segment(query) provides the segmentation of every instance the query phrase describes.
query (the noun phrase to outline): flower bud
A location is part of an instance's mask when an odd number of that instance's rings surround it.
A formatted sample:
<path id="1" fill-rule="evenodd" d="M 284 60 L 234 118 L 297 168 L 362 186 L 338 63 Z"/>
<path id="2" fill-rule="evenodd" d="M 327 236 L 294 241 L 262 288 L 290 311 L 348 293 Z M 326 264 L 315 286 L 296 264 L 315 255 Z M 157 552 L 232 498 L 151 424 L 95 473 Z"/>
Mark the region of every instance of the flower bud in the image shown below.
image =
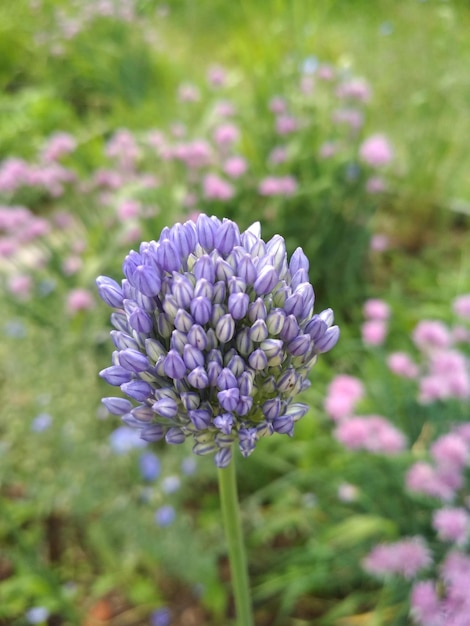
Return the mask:
<path id="1" fill-rule="evenodd" d="M 267 265 L 259 272 L 258 276 L 253 285 L 255 292 L 259 295 L 263 295 L 267 294 L 272 291 L 278 282 L 279 278 L 277 272 L 273 266 Z"/>
<path id="2" fill-rule="evenodd" d="M 207 298 L 203 297 L 197 297 L 192 300 L 190 307 L 191 313 L 194 319 L 197 324 L 202 325 L 206 324 L 209 320 L 211 316 L 212 311 L 212 307 L 210 302 Z"/>
<path id="3" fill-rule="evenodd" d="M 231 340 L 234 334 L 235 330 L 235 324 L 234 320 L 230 314 L 226 314 L 221 317 L 218 321 L 215 328 L 215 333 L 218 340 L 223 343 L 226 343 Z"/>
<path id="4" fill-rule="evenodd" d="M 249 298 L 248 294 L 244 293 L 233 293 L 229 296 L 228 303 L 228 308 L 229 312 L 234 320 L 239 320 L 245 317 L 248 309 L 249 303 Z"/>
<path id="5" fill-rule="evenodd" d="M 177 403 L 173 399 L 169 398 L 163 398 L 159 400 L 152 405 L 153 411 L 162 417 L 171 419 L 177 415 L 178 409 Z"/>
<path id="6" fill-rule="evenodd" d="M 178 380 L 183 378 L 186 372 L 186 367 L 184 362 L 180 355 L 177 351 L 173 349 L 168 352 L 168 354 L 165 359 L 164 364 L 164 368 L 165 374 L 169 377 L 173 379 Z"/>
<path id="7" fill-rule="evenodd" d="M 99 276 L 96 280 L 99 295 L 104 302 L 109 306 L 117 308 L 122 308 L 123 304 L 123 294 L 120 285 L 112 279 L 105 276 Z"/>
<path id="8" fill-rule="evenodd" d="M 126 413 L 130 412 L 133 407 L 132 403 L 128 400 L 123 398 L 117 397 L 109 397 L 105 398 L 102 398 L 101 402 L 105 405 L 109 413 L 116 415 L 123 415 Z"/>

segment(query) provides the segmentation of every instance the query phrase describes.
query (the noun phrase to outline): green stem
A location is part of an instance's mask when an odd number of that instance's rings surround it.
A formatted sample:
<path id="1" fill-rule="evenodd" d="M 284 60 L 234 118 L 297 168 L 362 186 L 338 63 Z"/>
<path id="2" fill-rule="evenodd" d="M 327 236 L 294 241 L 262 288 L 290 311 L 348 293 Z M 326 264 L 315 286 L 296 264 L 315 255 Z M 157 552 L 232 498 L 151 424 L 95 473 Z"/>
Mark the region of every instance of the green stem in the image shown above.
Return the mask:
<path id="1" fill-rule="evenodd" d="M 249 588 L 248 570 L 242 531 L 238 500 L 236 476 L 234 458 L 227 468 L 218 468 L 219 489 L 223 519 L 228 547 L 230 565 L 236 610 L 237 626 L 254 626 Z"/>

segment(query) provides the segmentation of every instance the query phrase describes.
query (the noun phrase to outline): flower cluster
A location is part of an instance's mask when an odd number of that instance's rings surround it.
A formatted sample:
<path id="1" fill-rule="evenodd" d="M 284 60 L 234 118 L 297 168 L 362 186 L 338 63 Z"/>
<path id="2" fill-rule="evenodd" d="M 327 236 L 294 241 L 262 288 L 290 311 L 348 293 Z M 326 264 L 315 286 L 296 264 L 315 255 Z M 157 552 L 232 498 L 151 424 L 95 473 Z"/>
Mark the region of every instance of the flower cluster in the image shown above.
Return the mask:
<path id="1" fill-rule="evenodd" d="M 112 365 L 99 374 L 109 383 L 118 387 L 139 405 L 122 398 L 104 398 L 103 402 L 111 413 L 123 416 L 123 421 L 141 430 L 141 437 L 148 441 L 166 440 L 170 444 L 179 444 L 192 436 L 195 454 L 215 454 L 216 465 L 224 468 L 230 461 L 235 441 L 245 457 L 252 453 L 259 438 L 277 433 L 292 435 L 294 424 L 309 408 L 291 400 L 310 384 L 307 377 L 319 354 L 330 350 L 339 339 L 339 328 L 333 325 L 333 312 L 329 309 L 313 315 L 314 291 L 308 279 L 308 260 L 299 247 L 288 262 L 283 238 L 277 235 L 266 243 L 261 239 L 259 223 L 241 233 L 234 222 L 201 214 L 196 220 L 164 229 L 159 240 L 142 243 L 138 252 L 132 250 L 124 260 L 122 286 L 109 277 L 97 278 L 99 294 L 107 304 L 118 309 L 110 318 L 115 329 L 111 334 L 116 348 Z"/>

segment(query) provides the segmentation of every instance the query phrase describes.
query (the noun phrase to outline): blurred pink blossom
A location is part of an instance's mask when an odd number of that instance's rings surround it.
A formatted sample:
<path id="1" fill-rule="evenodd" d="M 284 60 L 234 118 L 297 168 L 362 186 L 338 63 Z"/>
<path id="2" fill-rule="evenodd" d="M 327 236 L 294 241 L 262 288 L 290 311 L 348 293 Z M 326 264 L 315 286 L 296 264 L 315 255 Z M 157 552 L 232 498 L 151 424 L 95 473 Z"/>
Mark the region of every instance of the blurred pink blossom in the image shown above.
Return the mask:
<path id="1" fill-rule="evenodd" d="M 461 470 L 467 465 L 470 458 L 470 451 L 467 442 L 456 432 L 450 432 L 438 438 L 432 445 L 430 449 L 431 455 L 439 467 L 454 470 Z"/>
<path id="2" fill-rule="evenodd" d="M 448 476 L 441 472 L 428 463 L 420 461 L 412 465 L 408 471 L 405 480 L 407 489 L 412 492 L 423 494 L 435 497 L 445 501 L 450 501 L 454 498 L 455 492 L 458 488 L 461 482 L 461 477 L 459 473 L 450 480 Z"/>
<path id="3" fill-rule="evenodd" d="M 384 192 L 387 188 L 386 181 L 385 183 L 384 179 L 378 176 L 371 176 L 366 182 L 366 191 L 370 194 L 379 194 Z"/>
<path id="4" fill-rule="evenodd" d="M 361 381 L 357 378 L 346 375 L 338 375 L 332 381 L 328 387 L 327 394 L 324 403 L 324 407 L 326 412 L 333 420 L 337 421 L 351 416 L 357 403 L 364 397 L 364 387 Z"/>
<path id="5" fill-rule="evenodd" d="M 247 162 L 243 157 L 239 156 L 232 156 L 226 160 L 223 166 L 224 172 L 230 177 L 235 179 L 240 177 L 246 172 L 247 168 Z"/>
<path id="6" fill-rule="evenodd" d="M 359 130 L 362 126 L 364 121 L 364 117 L 362 112 L 355 109 L 349 108 L 345 108 L 343 109 L 339 109 L 334 112 L 332 116 L 332 121 L 336 124 L 344 124 L 348 126 L 355 131 Z"/>
<path id="7" fill-rule="evenodd" d="M 269 103 L 269 108 L 271 112 L 277 115 L 283 114 L 287 112 L 287 102 L 283 97 L 279 96 L 274 96 Z"/>
<path id="8" fill-rule="evenodd" d="M 346 98 L 357 100 L 364 103 L 369 102 L 371 95 L 371 90 L 369 84 L 364 79 L 358 78 L 356 79 L 351 79 L 340 84 L 336 90 L 336 94 L 339 98 L 348 99 Z"/>
<path id="9" fill-rule="evenodd" d="M 64 132 L 58 132 L 49 137 L 41 153 L 42 158 L 46 161 L 55 161 L 63 156 L 73 152 L 77 146 L 77 140 L 71 135 Z"/>
<path id="10" fill-rule="evenodd" d="M 390 370 L 396 375 L 411 379 L 417 378 L 419 371 L 419 367 L 411 358 L 407 353 L 401 352 L 390 353 L 387 359 L 387 364 Z"/>
<path id="11" fill-rule="evenodd" d="M 360 158 L 367 164 L 373 167 L 377 167 L 384 166 L 390 163 L 393 158 L 393 151 L 386 137 L 380 134 L 376 134 L 371 136 L 362 143 L 359 150 Z"/>
<path id="12" fill-rule="evenodd" d="M 33 284 L 31 276 L 24 274 L 16 274 L 8 278 L 8 289 L 10 293 L 14 295 L 20 299 L 25 300 L 30 297 Z"/>
<path id="13" fill-rule="evenodd" d="M 227 75 L 225 69 L 219 65 L 212 65 L 209 69 L 207 75 L 207 79 L 210 85 L 216 87 L 220 87 L 226 85 Z"/>
<path id="14" fill-rule="evenodd" d="M 178 89 L 178 97 L 179 101 L 184 102 L 197 102 L 200 98 L 200 94 L 199 90 L 195 85 L 189 84 L 182 84 Z"/>
<path id="15" fill-rule="evenodd" d="M 357 416 L 349 418 L 339 423 L 334 433 L 337 440 L 347 448 L 353 450 L 365 450 L 374 453 L 393 455 L 402 451 L 406 446 L 406 441 L 405 436 L 386 419 L 380 416 L 371 415 L 369 416 Z"/>
<path id="16" fill-rule="evenodd" d="M 229 200 L 235 195 L 235 191 L 232 185 L 215 174 L 207 174 L 203 179 L 202 183 L 203 187 L 203 193 L 205 198 L 208 199 Z"/>
<path id="17" fill-rule="evenodd" d="M 239 140 L 240 132 L 238 127 L 233 124 L 227 123 L 219 126 L 215 129 L 213 137 L 215 142 L 219 145 L 229 145 Z"/>
<path id="18" fill-rule="evenodd" d="M 453 309 L 456 315 L 464 319 L 470 319 L 470 294 L 466 294 L 458 297 L 454 300 L 453 305 Z"/>
<path id="19" fill-rule="evenodd" d="M 468 512 L 464 509 L 460 507 L 447 507 L 435 511 L 433 517 L 433 527 L 437 532 L 440 539 L 444 541 L 451 541 L 461 546 L 465 544 L 467 540 L 470 527 L 470 517 Z"/>
<path id="20" fill-rule="evenodd" d="M 331 141 L 327 141 L 320 146 L 319 153 L 320 158 L 328 159 L 334 156 L 339 150 L 339 146 L 337 142 Z"/>
<path id="21" fill-rule="evenodd" d="M 93 296 L 90 291 L 82 288 L 78 288 L 71 290 L 68 294 L 66 302 L 66 309 L 69 314 L 73 315 L 81 311 L 85 311 L 93 308 L 94 304 L 94 300 Z"/>
<path id="22" fill-rule="evenodd" d="M 434 581 L 421 581 L 414 584 L 411 593 L 411 615 L 420 626 L 446 626 L 445 621 L 445 617 L 442 611 L 441 603 L 436 590 Z"/>
<path id="23" fill-rule="evenodd" d="M 371 574 L 380 577 L 387 577 L 393 575 L 400 575 L 408 579 L 413 578 L 422 570 L 430 566 L 432 562 L 432 558 L 431 553 L 422 537 L 416 537 L 402 539 L 394 543 L 384 544 L 380 544 L 373 548 L 371 552 L 366 556 L 362 563 L 365 570 Z"/>
<path id="24" fill-rule="evenodd" d="M 364 344 L 370 346 L 378 346 L 382 345 L 386 337 L 388 331 L 388 327 L 386 322 L 382 320 L 372 319 L 367 321 L 362 324 L 361 329 L 362 339 Z"/>
<path id="25" fill-rule="evenodd" d="M 298 128 L 298 121 L 293 116 L 285 114 L 281 114 L 276 119 L 275 126 L 276 132 L 280 135 L 286 135 L 295 132 Z"/>
<path id="26" fill-rule="evenodd" d="M 277 196 L 275 195 L 288 196 L 293 195 L 297 189 L 297 180 L 292 176 L 281 176 L 283 177 L 268 176 L 260 181 L 258 188 L 259 195 L 268 196 Z"/>
<path id="27" fill-rule="evenodd" d="M 286 161 L 288 157 L 288 152 L 286 148 L 282 146 L 278 146 L 273 148 L 269 155 L 268 159 L 269 163 L 276 165 L 276 164 L 280 164 Z"/>
<path id="28" fill-rule="evenodd" d="M 354 485 L 346 482 L 340 484 L 338 488 L 338 493 L 337 491 L 338 499 L 342 502 L 349 503 L 357 500 L 359 493 L 359 489 Z"/>
<path id="29" fill-rule="evenodd" d="M 127 199 L 121 202 L 117 208 L 117 215 L 120 220 L 124 221 L 138 217 L 141 208 L 140 203 L 134 200 Z"/>
<path id="30" fill-rule="evenodd" d="M 364 304 L 363 309 L 363 313 L 366 318 L 370 320 L 380 320 L 384 321 L 389 319 L 390 315 L 390 306 L 384 301 L 380 299 L 373 298 L 368 300 Z"/>
<path id="31" fill-rule="evenodd" d="M 422 350 L 440 349 L 449 347 L 451 343 L 451 338 L 449 330 L 447 326 L 441 322 L 429 320 L 423 320 L 417 324 L 412 334 L 412 338 L 416 346 Z"/>
<path id="32" fill-rule="evenodd" d="M 390 246 L 389 238 L 385 234 L 377 233 L 372 236 L 370 243 L 370 247 L 372 251 L 378 252 L 382 252 L 387 250 Z"/>

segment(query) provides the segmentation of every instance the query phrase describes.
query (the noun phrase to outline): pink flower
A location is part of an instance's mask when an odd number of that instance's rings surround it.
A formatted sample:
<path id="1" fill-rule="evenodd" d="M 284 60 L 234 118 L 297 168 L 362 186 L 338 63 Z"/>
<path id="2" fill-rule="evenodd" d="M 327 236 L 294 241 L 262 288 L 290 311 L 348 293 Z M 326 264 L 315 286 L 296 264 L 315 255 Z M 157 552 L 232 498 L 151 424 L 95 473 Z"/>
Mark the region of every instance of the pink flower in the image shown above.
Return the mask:
<path id="1" fill-rule="evenodd" d="M 367 321 L 362 325 L 361 329 L 362 339 L 364 344 L 370 346 L 378 346 L 382 345 L 384 341 L 387 334 L 388 328 L 387 323 L 382 320 L 375 319 Z"/>
<path id="2" fill-rule="evenodd" d="M 354 409 L 357 403 L 364 395 L 364 388 L 362 382 L 358 379 L 351 376 L 344 375 L 340 375 L 335 377 L 329 386 L 326 398 L 324 404 L 325 411 L 334 421 L 338 421 L 352 415 Z"/>
<path id="3" fill-rule="evenodd" d="M 284 98 L 278 96 L 274 96 L 269 103 L 269 107 L 270 111 L 277 115 L 287 113 L 287 104 Z"/>
<path id="4" fill-rule="evenodd" d="M 223 168 L 225 173 L 230 177 L 235 179 L 240 177 L 245 173 L 247 169 L 247 165 L 246 161 L 243 157 L 239 156 L 234 156 L 227 159 L 224 164 Z"/>
<path id="5" fill-rule="evenodd" d="M 203 193 L 205 198 L 208 199 L 229 200 L 234 196 L 235 192 L 233 186 L 229 183 L 215 174 L 207 174 L 203 179 Z"/>
<path id="6" fill-rule="evenodd" d="M 386 181 L 385 183 L 384 179 L 378 176 L 374 176 L 369 178 L 366 182 L 366 191 L 371 195 L 383 193 L 387 188 Z"/>
<path id="7" fill-rule="evenodd" d="M 366 81 L 362 79 L 352 79 L 337 86 L 336 95 L 340 98 L 348 99 L 346 98 L 357 100 L 364 103 L 369 101 L 371 95 L 371 91 L 370 87 Z"/>
<path id="8" fill-rule="evenodd" d="M 273 148 L 268 158 L 269 163 L 276 165 L 282 163 L 286 161 L 288 157 L 288 153 L 286 148 L 280 146 Z"/>
<path id="9" fill-rule="evenodd" d="M 179 87 L 178 92 L 178 99 L 182 102 L 197 102 L 200 98 L 200 93 L 197 87 L 191 84 L 184 84 Z"/>
<path id="10" fill-rule="evenodd" d="M 332 121 L 336 124 L 344 124 L 348 126 L 353 130 L 357 130 L 361 128 L 363 124 L 364 120 L 363 114 L 359 110 L 348 108 L 343 109 L 339 109 L 333 113 L 332 117 Z"/>
<path id="11" fill-rule="evenodd" d="M 459 434 L 451 432 L 438 438 L 432 445 L 430 449 L 431 456 L 440 467 L 460 470 L 465 467 L 470 459 L 468 444 L 465 441 Z"/>
<path id="12" fill-rule="evenodd" d="M 424 320 L 419 322 L 413 331 L 412 338 L 416 346 L 422 350 L 430 350 L 440 348 L 440 349 L 449 347 L 451 342 L 450 332 L 446 325 L 438 321 Z"/>
<path id="13" fill-rule="evenodd" d="M 59 132 L 52 135 L 48 140 L 42 151 L 41 157 L 46 161 L 55 161 L 61 157 L 74 151 L 77 147 L 77 143 L 74 137 L 67 133 L 63 132 Z"/>
<path id="14" fill-rule="evenodd" d="M 207 79 L 210 84 L 215 87 L 220 87 L 225 85 L 226 81 L 226 70 L 219 65 L 212 65 L 209 69 L 207 75 Z"/>
<path id="15" fill-rule="evenodd" d="M 85 311 L 93 308 L 94 304 L 94 300 L 92 294 L 87 289 L 78 288 L 70 291 L 67 297 L 66 305 L 66 309 L 69 314 L 73 315 L 81 311 Z"/>
<path id="16" fill-rule="evenodd" d="M 8 288 L 11 293 L 16 296 L 20 299 L 24 300 L 28 299 L 31 294 L 32 286 L 32 281 L 31 276 L 24 274 L 17 274 L 10 277 L 8 281 Z"/>
<path id="17" fill-rule="evenodd" d="M 280 177 L 268 176 L 260 181 L 258 188 L 259 195 L 268 196 L 277 196 L 275 195 L 288 196 L 293 195 L 297 189 L 297 182 L 295 178 L 291 176 Z"/>
<path id="18" fill-rule="evenodd" d="M 338 498 L 341 502 L 348 503 L 353 502 L 357 500 L 359 494 L 359 490 L 356 486 L 349 483 L 341 483 L 338 488 L 338 493 L 337 491 Z"/>
<path id="19" fill-rule="evenodd" d="M 419 372 L 419 368 L 412 360 L 409 355 L 403 352 L 396 352 L 390 354 L 387 359 L 387 364 L 390 370 L 396 375 L 411 379 L 417 378 Z"/>
<path id="20" fill-rule="evenodd" d="M 78 256 L 70 256 L 65 258 L 62 265 L 62 271 L 66 276 L 70 276 L 75 274 L 83 267 L 83 263 L 82 259 Z"/>
<path id="21" fill-rule="evenodd" d="M 416 462 L 409 470 L 406 476 L 406 486 L 409 491 L 436 497 L 444 501 L 449 501 L 453 499 L 455 493 L 456 487 L 451 486 L 445 479 L 444 475 L 437 472 L 437 470 L 429 464 L 424 462 Z"/>
<path id="22" fill-rule="evenodd" d="M 376 134 L 365 140 L 360 147 L 359 154 L 362 160 L 367 164 L 373 167 L 378 167 L 388 165 L 393 158 L 393 153 L 390 144 L 384 135 Z"/>
<path id="23" fill-rule="evenodd" d="M 468 513 L 465 509 L 457 507 L 453 508 L 447 507 L 435 511 L 433 518 L 433 527 L 437 532 L 440 539 L 444 541 L 451 541 L 461 546 L 466 543 L 470 526 L 470 517 Z"/>
<path id="24" fill-rule="evenodd" d="M 371 552 L 366 556 L 362 563 L 365 570 L 371 574 L 380 577 L 387 577 L 393 575 L 400 575 L 408 579 L 413 578 L 423 569 L 428 567 L 432 562 L 431 554 L 423 538 L 419 537 L 406 538 L 394 543 L 384 544 L 380 544 L 373 548 Z"/>
<path id="25" fill-rule="evenodd" d="M 232 117 L 235 113 L 235 106 L 231 102 L 227 101 L 221 101 L 216 103 L 215 110 L 215 115 L 222 117 Z"/>
<path id="26" fill-rule="evenodd" d="M 214 140 L 217 144 L 222 145 L 229 145 L 239 140 L 240 133 L 238 127 L 232 124 L 227 123 L 220 126 L 215 129 L 214 134 Z"/>
<path id="27" fill-rule="evenodd" d="M 379 299 L 368 299 L 364 304 L 363 309 L 363 314 L 367 319 L 380 320 L 386 321 L 390 316 L 390 308 L 388 304 L 384 301 Z"/>
<path id="28" fill-rule="evenodd" d="M 393 455 L 402 451 L 406 445 L 406 440 L 403 434 L 397 429 L 387 420 L 380 416 L 372 415 L 370 416 L 358 416 L 349 418 L 339 423 L 336 429 L 335 434 L 336 439 L 347 448 L 353 450 L 363 449 L 373 453 L 379 453 L 389 455 Z"/>
<path id="29" fill-rule="evenodd" d="M 117 211 L 117 215 L 120 220 L 125 221 L 138 217 L 141 208 L 139 203 L 133 200 L 125 200 L 118 206 Z"/>
<path id="30" fill-rule="evenodd" d="M 324 159 L 327 159 L 332 157 L 338 152 L 339 148 L 338 143 L 333 141 L 328 141 L 323 143 L 319 150 L 319 156 Z"/>
<path id="31" fill-rule="evenodd" d="M 318 69 L 317 73 L 319 78 L 325 81 L 330 81 L 334 78 L 335 74 L 335 71 L 331 66 L 327 65 L 321 65 Z"/>
<path id="32" fill-rule="evenodd" d="M 411 614 L 415 621 L 421 626 L 446 626 L 445 621 L 445 617 L 443 614 L 441 604 L 433 581 L 422 581 L 414 584 L 411 593 Z"/>
<path id="33" fill-rule="evenodd" d="M 470 319 L 470 294 L 466 294 L 458 297 L 454 300 L 453 305 L 453 309 L 456 315 L 464 319 Z"/>
<path id="34" fill-rule="evenodd" d="M 279 135 L 286 135 L 295 132 L 298 128 L 298 123 L 296 119 L 291 115 L 283 114 L 284 115 L 279 115 L 276 119 L 275 127 L 276 131 Z"/>
<path id="35" fill-rule="evenodd" d="M 197 169 L 209 165 L 212 159 L 212 153 L 211 148 L 208 143 L 203 140 L 195 140 L 188 143 L 181 143 L 175 147 L 172 156 L 177 159 L 183 162 L 191 169 Z"/>
<path id="36" fill-rule="evenodd" d="M 386 235 L 378 233 L 373 235 L 370 242 L 370 246 L 371 250 L 377 252 L 381 252 L 385 251 L 390 248 L 390 243 L 388 238 Z"/>

